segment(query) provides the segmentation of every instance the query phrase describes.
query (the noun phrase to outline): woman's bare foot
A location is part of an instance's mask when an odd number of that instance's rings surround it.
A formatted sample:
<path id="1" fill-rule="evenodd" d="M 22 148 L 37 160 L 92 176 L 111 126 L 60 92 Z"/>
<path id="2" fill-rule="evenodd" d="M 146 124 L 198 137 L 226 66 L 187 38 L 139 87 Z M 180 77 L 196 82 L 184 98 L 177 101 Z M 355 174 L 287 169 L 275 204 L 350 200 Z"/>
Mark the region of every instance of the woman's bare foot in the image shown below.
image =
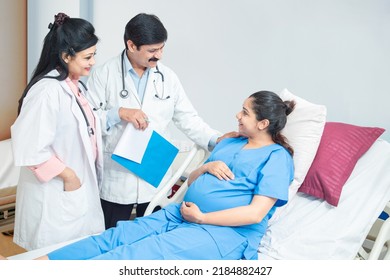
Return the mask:
<path id="1" fill-rule="evenodd" d="M 3 257 L 5 256 L 0 255 L 0 260 L 7 260 L 7 258 Z"/>

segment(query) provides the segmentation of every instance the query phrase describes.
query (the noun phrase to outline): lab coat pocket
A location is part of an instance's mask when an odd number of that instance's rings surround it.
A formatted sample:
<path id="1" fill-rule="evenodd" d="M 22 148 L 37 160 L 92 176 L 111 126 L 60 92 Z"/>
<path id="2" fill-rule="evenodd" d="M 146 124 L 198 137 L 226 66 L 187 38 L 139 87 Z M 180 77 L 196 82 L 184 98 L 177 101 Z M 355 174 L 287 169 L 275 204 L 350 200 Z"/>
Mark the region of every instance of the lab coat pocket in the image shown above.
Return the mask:
<path id="1" fill-rule="evenodd" d="M 86 186 L 83 183 L 80 188 L 76 190 L 72 191 L 64 191 L 61 196 L 61 201 L 63 214 L 62 216 L 64 221 L 74 221 L 84 216 L 87 212 L 88 206 Z"/>

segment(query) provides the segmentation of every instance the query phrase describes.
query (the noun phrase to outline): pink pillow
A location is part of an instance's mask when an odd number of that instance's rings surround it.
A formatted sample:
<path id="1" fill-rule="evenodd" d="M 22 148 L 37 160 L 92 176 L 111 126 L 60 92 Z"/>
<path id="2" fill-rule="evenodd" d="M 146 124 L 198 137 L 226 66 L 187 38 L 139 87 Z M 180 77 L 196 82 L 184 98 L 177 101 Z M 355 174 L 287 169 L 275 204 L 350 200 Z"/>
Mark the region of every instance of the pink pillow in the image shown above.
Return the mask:
<path id="1" fill-rule="evenodd" d="M 371 146 L 376 140 L 385 130 L 377 127 L 362 127 L 349 124 L 333 122 L 326 122 L 317 153 L 307 174 L 304 181 L 298 191 L 325 200 L 330 204 L 334 206 L 338 205 L 339 200 L 343 186 L 349 177 L 359 159 Z"/>

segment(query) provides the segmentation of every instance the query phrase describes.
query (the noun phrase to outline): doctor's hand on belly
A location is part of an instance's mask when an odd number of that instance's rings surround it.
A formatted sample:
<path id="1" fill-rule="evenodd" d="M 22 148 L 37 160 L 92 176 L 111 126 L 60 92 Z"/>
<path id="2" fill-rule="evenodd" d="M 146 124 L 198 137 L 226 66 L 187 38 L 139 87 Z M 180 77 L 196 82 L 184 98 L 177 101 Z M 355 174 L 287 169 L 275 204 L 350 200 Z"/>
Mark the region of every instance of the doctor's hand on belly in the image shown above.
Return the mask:
<path id="1" fill-rule="evenodd" d="M 142 110 L 138 109 L 133 109 L 121 107 L 119 109 L 119 117 L 123 120 L 133 124 L 136 129 L 144 130 L 148 127 L 149 121 L 148 117 L 147 116 Z"/>
<path id="2" fill-rule="evenodd" d="M 74 191 L 80 188 L 81 184 L 81 182 L 79 178 L 73 170 L 67 167 L 57 176 L 60 177 L 62 180 L 63 178 L 64 186 L 64 191 Z"/>

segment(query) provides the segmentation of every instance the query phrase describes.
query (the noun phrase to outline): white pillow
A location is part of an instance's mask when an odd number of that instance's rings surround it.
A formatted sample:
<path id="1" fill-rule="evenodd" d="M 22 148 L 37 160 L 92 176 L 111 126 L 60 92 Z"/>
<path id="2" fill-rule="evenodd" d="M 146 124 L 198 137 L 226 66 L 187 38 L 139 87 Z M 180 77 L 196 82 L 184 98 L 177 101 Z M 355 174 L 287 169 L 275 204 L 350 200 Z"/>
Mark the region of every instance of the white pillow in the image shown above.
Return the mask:
<path id="1" fill-rule="evenodd" d="M 295 100 L 296 104 L 295 108 L 292 113 L 288 116 L 286 125 L 282 132 L 283 135 L 287 138 L 288 142 L 294 149 L 294 164 L 295 168 L 294 179 L 289 188 L 289 201 L 296 194 L 298 189 L 303 182 L 313 161 L 320 143 L 326 120 L 326 115 L 327 111 L 325 106 L 314 104 L 304 99 L 293 94 L 285 88 L 279 95 L 284 100 Z M 277 209 L 270 222 L 275 219 L 279 216 L 279 212 L 283 211 L 283 207 Z"/>

